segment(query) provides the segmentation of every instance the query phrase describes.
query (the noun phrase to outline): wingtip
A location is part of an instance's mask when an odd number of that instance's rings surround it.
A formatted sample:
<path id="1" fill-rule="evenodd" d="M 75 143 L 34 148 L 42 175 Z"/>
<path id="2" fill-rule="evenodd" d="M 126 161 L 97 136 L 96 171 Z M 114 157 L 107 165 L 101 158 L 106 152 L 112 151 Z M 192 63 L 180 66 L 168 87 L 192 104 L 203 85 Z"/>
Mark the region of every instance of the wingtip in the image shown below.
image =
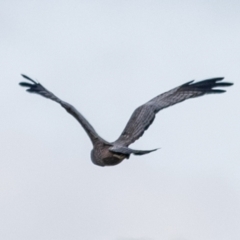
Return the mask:
<path id="1" fill-rule="evenodd" d="M 21 76 L 25 78 L 26 79 L 27 79 L 32 82 L 36 84 L 38 83 L 26 75 L 25 74 L 21 74 Z"/>
<path id="2" fill-rule="evenodd" d="M 19 85 L 25 87 L 29 87 L 34 86 L 32 84 L 25 82 L 20 82 Z"/>
<path id="3" fill-rule="evenodd" d="M 27 79 L 30 79 L 27 75 L 23 74 L 21 74 L 21 76 Z"/>
<path id="4" fill-rule="evenodd" d="M 208 79 L 211 80 L 215 80 L 217 83 L 218 81 L 217 86 L 226 87 L 234 85 L 234 83 L 230 82 L 220 82 L 219 84 L 219 81 L 221 81 L 226 77 L 215 77 L 217 78 Z"/>
<path id="5" fill-rule="evenodd" d="M 220 81 L 224 79 L 226 77 L 217 77 L 209 79 L 210 80 Z"/>
<path id="6" fill-rule="evenodd" d="M 226 86 L 231 86 L 235 84 L 231 82 L 228 82 Z"/>

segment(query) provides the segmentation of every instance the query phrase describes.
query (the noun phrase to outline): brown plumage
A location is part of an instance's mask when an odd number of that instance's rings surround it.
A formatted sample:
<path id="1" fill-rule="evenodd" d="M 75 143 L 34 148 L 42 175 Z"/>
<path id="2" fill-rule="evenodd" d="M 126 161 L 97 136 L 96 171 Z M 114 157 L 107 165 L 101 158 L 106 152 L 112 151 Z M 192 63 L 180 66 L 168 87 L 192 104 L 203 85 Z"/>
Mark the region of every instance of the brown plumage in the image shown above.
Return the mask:
<path id="1" fill-rule="evenodd" d="M 191 81 L 184 84 L 169 91 L 159 95 L 136 109 L 133 113 L 119 138 L 114 142 L 109 142 L 100 137 L 88 121 L 84 117 L 81 113 L 76 110 L 73 106 L 68 103 L 61 100 L 39 83 L 25 75 L 21 75 L 26 79 L 33 83 L 21 82 L 20 85 L 24 87 L 28 87 L 27 91 L 31 93 L 36 93 L 42 96 L 50 99 L 58 103 L 80 123 L 88 135 L 93 145 L 93 149 L 91 152 L 91 159 L 94 164 L 101 166 L 112 166 L 118 164 L 124 160 L 129 158 L 131 154 L 137 155 L 141 155 L 149 153 L 158 149 L 148 150 L 136 150 L 128 148 L 129 145 L 139 139 L 148 128 L 154 120 L 156 114 L 163 109 L 190 98 L 202 96 L 206 94 L 219 93 L 224 93 L 226 90 L 218 89 L 214 89 L 217 87 L 225 87 L 233 85 L 232 83 L 222 82 L 223 78 L 214 78 L 205 80 L 198 82 Z"/>

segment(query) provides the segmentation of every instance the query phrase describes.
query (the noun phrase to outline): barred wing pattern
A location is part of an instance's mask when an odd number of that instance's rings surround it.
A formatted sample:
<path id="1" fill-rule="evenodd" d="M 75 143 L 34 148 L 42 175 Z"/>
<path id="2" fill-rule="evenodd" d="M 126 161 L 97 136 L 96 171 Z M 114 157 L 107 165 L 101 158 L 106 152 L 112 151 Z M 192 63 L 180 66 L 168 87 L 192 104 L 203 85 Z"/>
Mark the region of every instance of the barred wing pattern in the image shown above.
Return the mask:
<path id="1" fill-rule="evenodd" d="M 154 120 L 156 114 L 161 110 L 190 98 L 198 97 L 206 94 L 217 93 L 222 93 L 226 90 L 218 89 L 213 89 L 216 87 L 222 87 L 231 86 L 232 83 L 225 82 L 221 82 L 224 78 L 213 78 L 194 83 L 191 81 L 184 84 L 160 95 L 159 95 L 138 108 L 134 111 L 121 135 L 114 143 L 115 144 L 121 146 L 128 146 L 139 138 L 143 135 L 145 130 L 147 130 Z"/>
<path id="2" fill-rule="evenodd" d="M 97 141 L 99 140 L 103 142 L 107 142 L 101 138 L 96 132 L 89 122 L 85 119 L 83 115 L 79 112 L 70 104 L 61 100 L 52 93 L 49 91 L 39 83 L 35 81 L 27 76 L 22 74 L 23 77 L 28 80 L 32 82 L 33 83 L 24 82 L 20 82 L 19 84 L 24 87 L 28 87 L 27 91 L 31 93 L 35 93 L 40 95 L 46 98 L 48 98 L 58 103 L 81 124 L 84 129 L 90 138 L 93 144 Z"/>

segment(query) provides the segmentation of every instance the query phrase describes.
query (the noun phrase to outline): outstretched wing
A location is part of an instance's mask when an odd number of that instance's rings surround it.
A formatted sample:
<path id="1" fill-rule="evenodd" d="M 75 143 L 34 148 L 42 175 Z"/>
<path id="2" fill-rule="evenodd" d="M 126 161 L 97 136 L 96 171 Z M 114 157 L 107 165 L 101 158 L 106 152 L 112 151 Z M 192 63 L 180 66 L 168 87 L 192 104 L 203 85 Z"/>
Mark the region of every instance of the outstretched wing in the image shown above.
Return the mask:
<path id="1" fill-rule="evenodd" d="M 58 103 L 79 122 L 87 133 L 91 140 L 93 144 L 97 141 L 101 141 L 105 142 L 96 132 L 89 122 L 85 119 L 83 115 L 79 112 L 71 105 L 68 103 L 63 101 L 57 97 L 52 93 L 49 91 L 39 83 L 35 81 L 27 76 L 22 74 L 23 77 L 28 80 L 32 82 L 33 83 L 24 82 L 20 82 L 19 85 L 29 88 L 26 90 L 31 93 L 35 93 L 47 98 L 48 98 Z"/>
<path id="2" fill-rule="evenodd" d="M 224 78 L 213 78 L 194 83 L 191 81 L 184 84 L 160 95 L 154 98 L 143 105 L 139 107 L 134 111 L 121 135 L 113 144 L 124 146 L 128 146 L 142 136 L 145 130 L 149 129 L 148 128 L 154 120 L 156 114 L 161 110 L 175 104 L 183 101 L 187 99 L 201 96 L 206 94 L 217 93 L 222 93 L 226 90 L 218 89 L 213 89 L 216 87 L 226 87 L 234 84 L 226 82 L 221 82 Z"/>

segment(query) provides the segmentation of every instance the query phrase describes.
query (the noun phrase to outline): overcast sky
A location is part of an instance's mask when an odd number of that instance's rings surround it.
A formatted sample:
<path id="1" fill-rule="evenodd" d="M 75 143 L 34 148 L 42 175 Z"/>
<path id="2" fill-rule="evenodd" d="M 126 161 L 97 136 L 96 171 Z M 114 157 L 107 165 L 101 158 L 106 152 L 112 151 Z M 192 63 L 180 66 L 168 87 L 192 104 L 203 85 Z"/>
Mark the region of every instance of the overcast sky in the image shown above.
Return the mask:
<path id="1" fill-rule="evenodd" d="M 206 1 L 76 1 L 30 1 L 2 0 L 0 10 L 0 61 L 1 71 L 0 104 L 1 114 L 0 135 L 0 238 L 4 240 L 225 240 L 240 240 L 240 234 L 240 86 L 240 2 L 234 0 Z M 90 158 L 91 142 L 76 120 L 55 103 L 39 96 L 26 93 L 17 83 L 22 81 L 21 72 L 35 78 L 56 95 L 74 105 L 91 123 L 102 137 L 109 141 L 115 140 L 121 132 L 134 109 L 157 95 L 192 79 L 199 80 L 214 77 L 224 76 L 226 81 L 234 82 L 234 86 L 227 89 L 227 93 L 202 97 L 184 102 L 160 112 L 152 125 L 140 140 L 131 146 L 137 149 L 150 149 L 161 147 L 158 151 L 140 157 L 134 156 L 114 167 L 102 168 L 92 164 Z"/>

